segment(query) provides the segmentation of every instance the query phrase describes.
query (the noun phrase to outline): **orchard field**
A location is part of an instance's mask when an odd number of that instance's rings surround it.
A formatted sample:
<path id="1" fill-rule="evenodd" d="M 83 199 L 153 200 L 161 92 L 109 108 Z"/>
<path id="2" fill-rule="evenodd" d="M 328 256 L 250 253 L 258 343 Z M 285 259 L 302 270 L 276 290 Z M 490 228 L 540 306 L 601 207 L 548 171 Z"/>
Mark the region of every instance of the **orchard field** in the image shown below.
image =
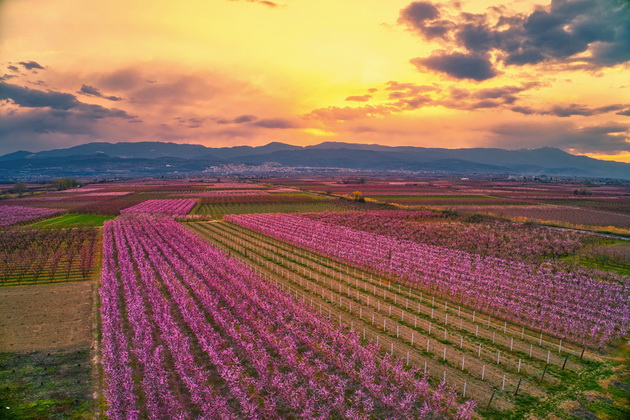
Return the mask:
<path id="1" fill-rule="evenodd" d="M 617 419 L 630 417 L 629 379 L 630 271 L 627 236 L 628 185 L 586 185 L 558 183 L 380 177 L 292 178 L 252 181 L 188 179 L 124 181 L 92 184 L 61 191 L 45 191 L 0 201 L 0 308 L 4 335 L 0 341 L 0 398 L 7 403 L 2 418 L 395 418 L 600 418 Z"/>

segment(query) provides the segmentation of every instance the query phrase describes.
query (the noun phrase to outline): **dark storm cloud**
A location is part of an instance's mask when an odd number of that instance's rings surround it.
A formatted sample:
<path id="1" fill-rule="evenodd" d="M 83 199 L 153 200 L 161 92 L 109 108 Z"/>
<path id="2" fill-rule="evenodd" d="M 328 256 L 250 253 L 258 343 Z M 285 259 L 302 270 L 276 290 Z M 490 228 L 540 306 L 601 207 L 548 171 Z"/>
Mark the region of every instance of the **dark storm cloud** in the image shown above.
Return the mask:
<path id="1" fill-rule="evenodd" d="M 81 103 L 77 100 L 75 96 L 70 94 L 51 91 L 46 92 L 1 82 L 0 85 L 0 99 L 5 100 L 9 100 L 19 106 L 35 108 L 42 107 L 49 107 L 53 109 L 67 110 L 78 107 Z"/>
<path id="2" fill-rule="evenodd" d="M 630 108 L 626 109 L 628 110 L 622 111 L 617 113 L 617 115 L 628 116 L 630 116 Z"/>
<path id="3" fill-rule="evenodd" d="M 372 97 L 372 95 L 366 94 L 367 95 L 355 96 L 347 96 L 349 97 L 345 98 L 345 101 L 350 101 L 365 102 L 369 101 Z"/>
<path id="4" fill-rule="evenodd" d="M 61 147 L 67 147 L 69 137 L 81 142 L 95 141 L 103 138 L 103 133 L 108 133 L 116 124 L 137 123 L 143 122 L 137 117 L 129 114 L 124 110 L 83 103 L 71 94 L 52 91 L 42 91 L 0 82 L 0 100 L 7 101 L 9 105 L 0 107 L 0 149 L 4 149 L 8 152 L 15 150 L 15 145 L 19 144 L 21 149 L 40 150 Z M 127 129 L 119 127 L 120 131 L 126 133 Z"/>
<path id="5" fill-rule="evenodd" d="M 38 109 L 33 109 L 25 112 L 4 117 L 0 119 L 0 139 L 9 138 L 23 134 L 39 134 L 60 133 L 77 135 L 91 132 L 89 120 L 75 119 L 71 112 L 60 110 Z"/>
<path id="6" fill-rule="evenodd" d="M 119 101 L 123 99 L 121 97 L 104 95 L 98 88 L 88 85 L 82 85 L 81 89 L 76 93 L 78 93 L 83 95 L 97 97 L 110 100 L 111 101 Z"/>
<path id="7" fill-rule="evenodd" d="M 52 149 L 62 147 L 68 147 L 68 142 L 82 143 L 101 140 L 108 129 L 112 125 L 109 121 L 104 124 L 99 124 L 100 119 L 93 119 L 102 115 L 96 109 L 74 110 L 62 110 L 46 108 L 25 108 L 15 112 L 6 112 L 0 115 L 0 154 L 16 151 L 16 144 L 21 149 L 34 151 Z M 141 122 L 136 119 L 122 120 L 123 124 L 128 123 Z"/>
<path id="8" fill-rule="evenodd" d="M 86 104 L 81 102 L 72 94 L 50 91 L 45 92 L 40 90 L 32 89 L 2 82 L 0 82 L 0 100 L 7 100 L 16 105 L 22 108 L 50 108 L 51 110 L 72 111 L 79 113 L 85 118 L 91 119 L 114 118 L 135 119 L 136 117 L 128 114 L 122 110 L 114 108 L 106 108 L 99 105 Z"/>
<path id="9" fill-rule="evenodd" d="M 478 81 L 486 80 L 495 76 L 497 72 L 493 67 L 488 56 L 481 54 L 467 54 L 456 52 L 452 53 L 438 52 L 426 58 L 416 58 L 411 60 L 411 63 L 415 65 L 419 68 L 427 68 L 439 72 L 445 73 L 452 77 L 459 79 L 470 79 Z"/>
<path id="10" fill-rule="evenodd" d="M 298 128 L 298 125 L 291 121 L 286 119 L 276 118 L 269 119 L 262 119 L 252 123 L 253 126 L 265 128 L 276 129 L 289 129 Z"/>
<path id="11" fill-rule="evenodd" d="M 37 69 L 44 70 L 46 69 L 38 63 L 34 61 L 28 61 L 24 62 L 19 62 L 18 64 L 28 70 L 33 70 Z"/>
<path id="12" fill-rule="evenodd" d="M 579 61 L 586 62 L 589 68 L 603 68 L 630 61 L 630 3 L 626 0 L 553 0 L 545 7 L 540 7 L 528 14 L 509 14 L 502 8 L 494 7 L 489 14 L 473 14 L 460 12 L 458 16 L 445 21 L 437 6 L 427 2 L 414 2 L 400 12 L 399 22 L 425 39 L 439 38 L 453 47 L 468 50 L 467 57 L 487 57 L 490 52 L 494 63 L 478 61 L 478 65 L 483 65 L 483 71 L 475 77 L 466 77 L 475 80 L 484 80 L 497 74 L 493 67 L 499 63 L 509 67 L 550 62 L 569 64 Z M 452 54 L 434 53 L 431 57 L 415 59 L 437 62 L 438 66 L 426 66 L 431 69 L 444 72 L 460 79 L 458 72 L 451 69 Z"/>

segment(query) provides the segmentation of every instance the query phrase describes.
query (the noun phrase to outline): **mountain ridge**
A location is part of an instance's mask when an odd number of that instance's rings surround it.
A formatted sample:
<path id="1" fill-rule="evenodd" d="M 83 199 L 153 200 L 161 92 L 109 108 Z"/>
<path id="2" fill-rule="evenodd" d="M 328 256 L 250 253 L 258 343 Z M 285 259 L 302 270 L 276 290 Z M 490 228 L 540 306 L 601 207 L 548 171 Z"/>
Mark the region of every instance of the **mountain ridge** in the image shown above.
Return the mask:
<path id="1" fill-rule="evenodd" d="M 56 149 L 38 152 L 19 151 L 0 156 L 0 176 L 6 177 L 8 171 L 34 171 L 45 163 L 55 166 L 55 160 L 79 157 L 87 172 L 97 173 L 102 170 L 90 167 L 90 159 L 115 169 L 117 164 L 125 168 L 129 166 L 125 159 L 137 159 L 159 174 L 161 163 L 166 168 L 176 166 L 181 169 L 226 164 L 259 165 L 272 162 L 285 166 L 330 167 L 359 170 L 388 171 L 394 170 L 439 172 L 457 174 L 485 173 L 489 174 L 544 175 L 601 178 L 630 179 L 630 164 L 599 160 L 583 156 L 576 156 L 556 148 L 548 147 L 533 149 L 465 148 L 453 149 L 338 142 L 324 142 L 316 145 L 298 146 L 280 142 L 273 142 L 260 146 L 209 147 L 197 144 L 184 144 L 168 142 L 94 142 L 63 149 Z M 170 170 L 164 169 L 165 175 Z"/>

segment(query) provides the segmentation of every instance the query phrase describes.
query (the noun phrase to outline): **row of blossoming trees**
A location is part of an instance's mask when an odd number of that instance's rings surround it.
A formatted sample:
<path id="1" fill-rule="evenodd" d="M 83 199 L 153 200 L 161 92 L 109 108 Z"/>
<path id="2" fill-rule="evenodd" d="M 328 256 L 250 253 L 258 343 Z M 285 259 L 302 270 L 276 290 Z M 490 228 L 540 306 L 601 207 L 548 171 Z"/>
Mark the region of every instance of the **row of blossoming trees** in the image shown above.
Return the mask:
<path id="1" fill-rule="evenodd" d="M 323 222 L 381 234 L 400 239 L 461 250 L 485 256 L 536 261 L 544 257 L 553 257 L 573 253 L 581 247 L 586 239 L 593 237 L 593 234 L 568 230 L 551 229 L 546 227 L 512 223 L 494 220 L 484 220 L 472 223 L 446 217 L 443 213 L 428 211 L 395 211 L 386 211 L 305 213 L 305 217 Z"/>
<path id="2" fill-rule="evenodd" d="M 477 255 L 454 249 L 429 245 L 310 219 L 306 217 L 284 214 L 258 214 L 254 215 L 232 215 L 224 217 L 228 221 L 289 243 L 315 251 L 360 267 L 366 267 L 388 276 L 392 276 L 414 287 L 500 318 L 588 346 L 600 346 L 609 340 L 626 335 L 630 324 L 630 288 L 620 283 L 606 282 L 529 263 Z"/>
<path id="3" fill-rule="evenodd" d="M 31 221 L 42 218 L 51 216 L 55 214 L 64 211 L 59 209 L 39 208 L 26 207 L 22 206 L 2 205 L 4 206 L 0 206 L 0 226 L 9 226 L 15 224 Z"/>
<path id="4" fill-rule="evenodd" d="M 165 215 L 187 215 L 197 203 L 197 199 L 153 199 L 151 200 L 147 200 L 133 206 L 127 208 L 120 211 L 121 214 L 142 214 Z"/>
<path id="5" fill-rule="evenodd" d="M 375 345 L 363 343 L 357 334 L 342 330 L 304 303 L 288 295 L 243 264 L 227 256 L 170 219 L 130 217 L 107 222 L 104 227 L 104 246 L 101 303 L 103 362 L 107 385 L 105 392 L 109 405 L 107 413 L 111 419 L 146 418 L 415 418 L 470 417 L 475 403 L 456 404 L 454 393 L 444 386 L 433 389 L 417 371 L 405 369 L 400 361 L 387 356 L 381 358 Z"/>
<path id="6" fill-rule="evenodd" d="M 74 229 L 44 230 L 23 230 L 13 229 L 0 231 L 0 285 L 24 282 L 44 282 L 87 279 L 94 265 L 98 242 L 98 233 L 96 229 L 90 228 L 76 228 Z"/>

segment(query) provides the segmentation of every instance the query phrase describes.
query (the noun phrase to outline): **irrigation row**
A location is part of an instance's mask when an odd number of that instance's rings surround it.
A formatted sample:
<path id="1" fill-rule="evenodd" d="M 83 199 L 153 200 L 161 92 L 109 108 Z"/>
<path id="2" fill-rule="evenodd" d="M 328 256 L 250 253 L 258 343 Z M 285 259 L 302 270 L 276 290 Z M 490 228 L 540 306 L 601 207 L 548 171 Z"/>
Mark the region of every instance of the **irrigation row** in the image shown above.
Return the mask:
<path id="1" fill-rule="evenodd" d="M 356 288 L 348 283 L 342 286 L 343 280 L 338 280 L 302 266 L 298 266 L 293 262 L 284 260 L 276 263 L 295 272 L 302 268 L 302 275 L 329 290 L 330 300 L 334 299 L 333 293 L 339 298 L 346 295 L 350 301 L 351 312 L 353 301 L 382 316 L 382 326 L 384 331 L 390 330 L 396 332 L 397 337 L 403 338 L 408 337 L 408 342 L 416 342 L 417 333 L 427 338 L 427 351 L 434 349 L 434 352 L 445 345 L 459 346 L 462 358 L 468 357 L 481 359 L 490 365 L 494 363 L 502 365 L 502 370 L 525 374 L 526 371 L 534 371 L 543 368 L 534 365 L 526 358 L 519 358 L 511 357 L 509 352 L 495 352 L 489 349 L 487 344 L 479 342 L 472 342 L 468 336 L 451 332 L 448 327 L 433 323 L 426 317 L 421 317 L 377 296 L 368 290 Z M 308 285 L 304 285 L 304 280 L 300 280 L 300 286 L 308 289 Z M 236 240 L 242 246 L 247 246 L 247 242 Z M 359 308 L 359 318 L 363 316 L 362 308 Z"/>
<path id="2" fill-rule="evenodd" d="M 316 254 L 284 243 L 249 230 L 231 224 L 217 223 L 216 227 L 221 229 L 246 241 L 250 241 L 274 254 L 271 258 L 285 258 L 301 266 L 304 275 L 307 268 L 331 277 L 359 290 L 369 292 L 376 297 L 381 296 L 386 302 L 394 307 L 394 314 L 402 321 L 411 319 L 410 315 L 416 315 L 424 318 L 427 322 L 426 328 L 429 333 L 433 322 L 436 328 L 458 330 L 459 334 L 483 345 L 490 343 L 505 355 L 512 354 L 524 359 L 537 360 L 546 363 L 561 365 L 565 363 L 567 355 L 582 356 L 581 350 L 569 347 L 563 342 L 552 343 L 540 336 L 535 337 L 522 328 L 518 331 L 514 328 L 510 328 L 506 322 L 500 323 L 487 317 L 448 302 L 398 284 L 393 285 L 392 279 L 380 277 L 355 268 L 351 271 L 348 266 L 338 262 L 327 260 Z M 569 361 L 567 367 L 579 371 L 580 364 Z"/>
<path id="3" fill-rule="evenodd" d="M 437 308 L 444 307 L 446 310 L 439 312 L 444 319 L 446 313 L 453 312 L 457 306 L 458 317 L 488 328 L 504 335 L 496 338 L 498 344 L 508 347 L 512 346 L 511 338 L 518 338 L 528 344 L 533 343 L 544 349 L 561 354 L 590 358 L 594 358 L 592 354 L 584 347 L 575 343 L 552 336 L 518 325 L 494 318 L 489 314 L 483 313 L 460 306 L 441 296 L 437 297 L 429 291 L 423 291 L 409 287 L 400 283 L 396 278 L 380 274 L 376 274 L 335 258 L 323 257 L 314 252 L 301 249 L 245 228 L 229 223 L 222 223 L 221 225 L 232 229 L 236 232 L 241 232 L 273 247 L 279 252 L 295 250 L 295 254 L 301 256 L 303 265 L 308 265 L 312 262 L 340 271 L 347 276 L 352 276 L 365 281 L 376 282 L 377 287 L 385 288 L 390 292 L 398 290 L 399 295 L 422 301 L 424 294 L 433 301 L 431 306 Z M 520 350 L 528 353 L 528 349 L 525 347 Z"/>
<path id="4" fill-rule="evenodd" d="M 339 318 L 339 322 L 354 329 L 364 328 L 363 335 L 380 341 L 379 345 L 383 350 L 395 353 L 418 366 L 428 369 L 434 378 L 440 380 L 446 376 L 449 384 L 457 384 L 460 392 L 471 394 L 480 401 L 491 397 L 492 386 L 505 392 L 511 388 L 516 388 L 534 395 L 540 396 L 544 392 L 526 380 L 540 375 L 540 371 L 532 372 L 529 368 L 530 378 L 526 377 L 524 369 L 518 375 L 505 371 L 505 359 L 500 360 L 496 365 L 480 363 L 477 356 L 468 349 L 453 349 L 457 344 L 427 336 L 426 332 L 389 317 L 383 313 L 386 309 L 380 311 L 364 306 L 366 295 L 360 292 L 364 299 L 357 301 L 350 296 L 346 299 L 340 292 L 332 290 L 333 284 L 342 284 L 322 274 L 320 281 L 327 277 L 328 287 L 318 284 L 316 279 L 320 275 L 302 267 L 304 276 L 295 274 L 301 268 L 290 261 L 272 262 L 272 256 L 256 247 L 257 252 L 252 251 L 252 244 L 221 232 L 219 226 L 215 222 L 212 226 L 190 225 L 194 230 L 218 243 L 225 249 L 239 253 L 241 258 L 271 274 L 288 291 L 315 305 L 319 302 L 321 311 L 329 311 L 328 316 Z M 548 374 L 547 379 L 555 380 Z M 288 269 L 293 264 L 294 271 Z M 463 337 L 459 337 L 461 346 Z M 425 343 L 429 346 L 426 352 Z"/>
<path id="5" fill-rule="evenodd" d="M 366 319 L 358 319 L 356 313 L 349 312 L 347 302 L 345 308 L 339 304 L 337 299 L 330 300 L 328 294 L 317 294 L 314 289 L 307 290 L 290 281 L 287 277 L 295 273 L 274 264 L 260 255 L 250 252 L 245 256 L 245 249 L 234 243 L 208 233 L 195 231 L 220 248 L 250 265 L 264 277 L 273 282 L 286 292 L 294 296 L 305 304 L 310 305 L 323 315 L 345 327 L 359 332 L 365 340 L 373 340 L 384 352 L 394 354 L 406 361 L 408 364 L 424 370 L 435 383 L 445 380 L 450 385 L 454 387 L 461 393 L 478 400 L 487 400 L 491 397 L 493 392 L 489 384 L 470 377 L 460 370 L 446 362 L 430 358 L 431 353 L 425 354 L 409 344 L 385 332 L 376 325 L 378 321 L 373 325 Z M 494 402 L 502 408 L 510 408 L 511 404 L 507 398 L 500 398 Z"/>
<path id="6" fill-rule="evenodd" d="M 383 327 L 385 331 L 392 322 L 398 334 L 404 335 L 411 327 L 422 335 L 434 336 L 438 346 L 442 344 L 458 344 L 461 350 L 478 359 L 484 359 L 489 363 L 501 364 L 503 370 L 511 370 L 516 373 L 525 374 L 525 370 L 530 371 L 544 368 L 533 364 L 533 359 L 524 354 L 506 350 L 493 351 L 489 341 L 474 337 L 460 327 L 459 333 L 451 332 L 455 327 L 432 322 L 427 315 L 421 316 L 409 309 L 408 301 L 404 302 L 407 308 L 402 306 L 402 299 L 399 305 L 395 306 L 396 296 L 388 301 L 376 295 L 375 285 L 370 289 L 355 287 L 359 279 L 350 280 L 342 288 L 343 276 L 338 280 L 320 272 L 314 272 L 309 268 L 297 266 L 295 261 L 276 261 L 276 262 L 297 272 L 301 267 L 303 276 L 308 276 L 317 283 L 351 299 L 360 304 L 366 305 L 374 310 L 389 317 L 384 322 Z M 248 246 L 251 242 L 246 239 L 239 242 L 240 246 Z M 259 243 L 254 242 L 257 249 L 261 249 Z M 271 258 L 278 258 L 273 255 L 266 255 Z M 428 343 L 430 348 L 435 348 L 432 344 Z M 448 323 L 448 313 L 445 317 Z M 213 227 L 220 229 L 219 225 Z M 547 356 L 551 355 L 548 350 Z"/>

